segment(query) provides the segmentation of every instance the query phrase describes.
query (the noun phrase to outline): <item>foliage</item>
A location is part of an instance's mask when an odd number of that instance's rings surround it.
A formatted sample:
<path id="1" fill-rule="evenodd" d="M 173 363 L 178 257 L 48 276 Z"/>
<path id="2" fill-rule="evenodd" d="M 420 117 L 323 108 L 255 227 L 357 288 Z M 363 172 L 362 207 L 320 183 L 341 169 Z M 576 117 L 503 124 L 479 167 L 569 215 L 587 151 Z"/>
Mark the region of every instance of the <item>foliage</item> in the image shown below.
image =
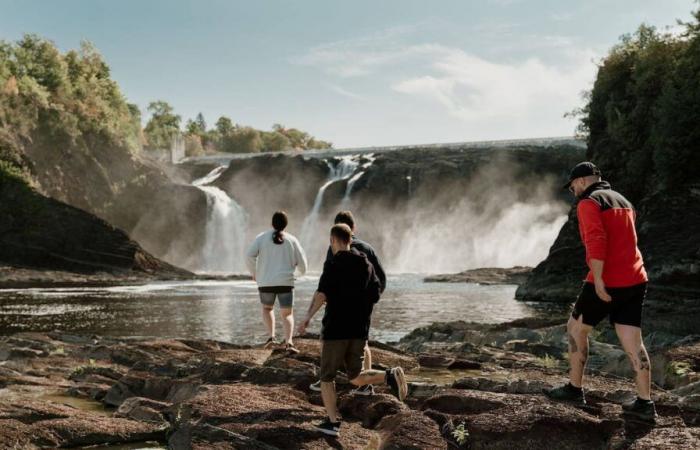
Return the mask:
<path id="1" fill-rule="evenodd" d="M 289 139 L 283 134 L 276 131 L 270 132 L 262 132 L 261 136 L 263 144 L 263 151 L 268 152 L 277 152 L 285 150 L 291 148 L 291 143 Z"/>
<path id="2" fill-rule="evenodd" d="M 460 446 L 465 446 L 469 437 L 468 429 L 466 429 L 465 422 L 461 422 L 452 432 L 453 437 Z"/>
<path id="3" fill-rule="evenodd" d="M 148 148 L 155 149 L 166 149 L 170 147 L 173 136 L 179 132 L 180 128 L 181 117 L 175 114 L 171 105 L 164 101 L 160 100 L 149 104 L 147 109 L 151 113 L 151 117 L 148 122 L 144 130 Z"/>
<path id="4" fill-rule="evenodd" d="M 544 357 L 539 357 L 538 356 L 537 361 L 539 365 L 545 368 L 551 368 L 549 369 L 557 368 L 559 365 L 559 361 L 554 357 L 548 354 L 545 354 Z"/>
<path id="5" fill-rule="evenodd" d="M 579 129 L 588 136 L 588 158 L 600 165 L 605 177 L 634 201 L 640 200 L 653 185 L 657 189 L 677 189 L 699 180 L 697 168 L 700 162 L 700 96 L 700 10 L 694 14 L 694 22 L 685 24 L 686 32 L 681 36 L 660 33 L 653 27 L 643 25 L 632 35 L 624 35 L 620 41 L 600 63 L 593 89 L 586 95 L 587 103 L 579 112 L 582 117 Z"/>
<path id="6" fill-rule="evenodd" d="M 0 41 L 0 159 L 3 163 L 2 174 L 13 173 L 8 167 L 12 166 L 27 176 L 24 149 L 29 145 L 43 145 L 58 157 L 69 152 L 90 153 L 96 144 L 115 152 L 134 153 L 140 149 L 140 113 L 133 106 L 127 104 L 116 83 L 110 77 L 109 68 L 95 48 L 89 42 L 82 42 L 80 49 L 61 53 L 52 42 L 34 35 L 26 35 L 17 42 Z"/>

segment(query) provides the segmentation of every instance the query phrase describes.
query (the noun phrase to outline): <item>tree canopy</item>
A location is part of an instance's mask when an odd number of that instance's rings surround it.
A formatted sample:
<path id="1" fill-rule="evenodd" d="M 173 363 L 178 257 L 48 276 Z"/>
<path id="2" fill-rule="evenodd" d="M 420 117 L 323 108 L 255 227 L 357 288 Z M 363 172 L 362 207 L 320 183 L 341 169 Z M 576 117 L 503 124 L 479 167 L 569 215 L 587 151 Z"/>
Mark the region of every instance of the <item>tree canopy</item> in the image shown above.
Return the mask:
<path id="1" fill-rule="evenodd" d="M 700 56 L 700 11 L 694 13 L 693 21 L 685 24 L 685 31 L 681 36 L 658 32 L 654 27 L 643 25 L 633 34 L 622 36 L 619 42 L 600 63 L 593 89 L 587 95 L 587 102 L 581 110 L 580 130 L 588 137 L 588 157 L 600 165 L 604 174 L 634 200 L 639 199 L 648 190 L 651 180 L 657 189 L 678 189 L 700 180 L 697 168 L 700 167 Z"/>

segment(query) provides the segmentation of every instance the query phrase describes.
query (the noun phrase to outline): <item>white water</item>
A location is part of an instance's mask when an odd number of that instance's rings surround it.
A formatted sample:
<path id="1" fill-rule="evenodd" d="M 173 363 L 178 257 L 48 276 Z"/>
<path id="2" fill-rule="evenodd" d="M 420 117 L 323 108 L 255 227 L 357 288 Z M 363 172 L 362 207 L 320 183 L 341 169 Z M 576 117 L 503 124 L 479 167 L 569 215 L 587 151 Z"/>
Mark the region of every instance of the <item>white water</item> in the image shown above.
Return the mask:
<path id="1" fill-rule="evenodd" d="M 226 168 L 226 166 L 219 166 L 205 176 L 192 182 L 192 184 L 204 192 L 207 200 L 207 220 L 205 228 L 205 242 L 202 250 L 201 269 L 206 272 L 220 272 L 224 273 L 241 272 L 245 270 L 244 258 L 247 223 L 247 213 L 234 199 L 228 196 L 226 192 L 217 187 L 207 185 L 217 179 Z"/>
<path id="2" fill-rule="evenodd" d="M 369 154 L 365 156 L 368 161 L 360 166 L 359 169 L 348 181 L 343 199 L 342 198 L 340 210 L 348 209 L 350 203 L 350 199 L 353 187 L 358 180 L 363 176 L 366 171 L 373 163 L 375 159 L 374 154 Z"/>
<path id="3" fill-rule="evenodd" d="M 304 221 L 302 228 L 300 239 L 303 247 L 307 248 L 311 246 L 313 242 L 318 240 L 317 232 L 319 216 L 319 213 L 323 204 L 323 199 L 326 189 L 332 184 L 352 177 L 359 164 L 357 160 L 357 156 L 353 155 L 344 157 L 334 166 L 329 163 L 329 175 L 327 181 L 320 187 L 311 210 Z M 347 188 L 346 195 L 350 196 Z"/>

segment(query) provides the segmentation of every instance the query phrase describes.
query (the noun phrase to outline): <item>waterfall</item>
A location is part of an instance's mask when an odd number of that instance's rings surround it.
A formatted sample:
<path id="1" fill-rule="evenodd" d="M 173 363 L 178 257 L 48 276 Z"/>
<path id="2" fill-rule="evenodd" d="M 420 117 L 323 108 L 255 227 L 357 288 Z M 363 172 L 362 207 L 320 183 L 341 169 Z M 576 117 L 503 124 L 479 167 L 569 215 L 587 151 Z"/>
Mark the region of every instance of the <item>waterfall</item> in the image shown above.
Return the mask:
<path id="1" fill-rule="evenodd" d="M 322 207 L 324 194 L 327 188 L 334 183 L 352 177 L 359 164 L 354 155 L 342 157 L 335 166 L 329 163 L 329 175 L 327 180 L 319 189 L 310 212 L 305 219 L 303 224 L 300 238 L 302 244 L 305 248 L 309 248 L 317 237 L 317 233 L 319 213 Z M 348 193 L 346 187 L 346 195 L 350 195 Z M 323 240 L 324 244 L 327 241 Z"/>
<path id="2" fill-rule="evenodd" d="M 366 162 L 360 166 L 358 171 L 348 180 L 346 187 L 345 193 L 341 203 L 340 209 L 344 210 L 349 208 L 350 202 L 350 197 L 354 186 L 357 181 L 363 176 L 366 171 L 373 163 L 375 159 L 374 154 L 369 154 L 365 156 Z"/>
<path id="3" fill-rule="evenodd" d="M 228 196 L 226 192 L 215 186 L 207 185 L 217 179 L 227 167 L 219 166 L 203 177 L 192 182 L 192 185 L 197 187 L 205 193 L 207 202 L 207 219 L 205 229 L 205 241 L 202 253 L 202 270 L 209 272 L 241 272 L 245 270 L 244 260 L 245 240 L 247 225 L 247 213 L 234 199 Z"/>

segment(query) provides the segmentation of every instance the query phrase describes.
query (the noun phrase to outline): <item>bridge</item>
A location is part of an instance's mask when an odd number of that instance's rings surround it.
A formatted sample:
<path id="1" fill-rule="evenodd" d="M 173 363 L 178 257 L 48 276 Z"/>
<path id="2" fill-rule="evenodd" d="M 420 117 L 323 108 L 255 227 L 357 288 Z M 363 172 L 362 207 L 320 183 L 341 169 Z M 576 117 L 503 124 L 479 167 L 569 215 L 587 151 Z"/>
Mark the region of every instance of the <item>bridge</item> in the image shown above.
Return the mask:
<path id="1" fill-rule="evenodd" d="M 202 156 L 184 158 L 179 161 L 180 163 L 209 164 L 226 165 L 231 161 L 258 157 L 264 155 L 287 155 L 292 156 L 301 155 L 314 158 L 330 158 L 338 156 L 355 155 L 360 154 L 396 152 L 404 150 L 413 150 L 417 149 L 430 151 L 451 150 L 461 150 L 491 148 L 503 148 L 529 146 L 545 147 L 568 145 L 579 148 L 586 148 L 584 139 L 568 136 L 563 137 L 553 137 L 518 139 L 476 141 L 407 145 L 347 148 L 312 150 L 289 150 L 278 152 L 248 153 L 219 153 Z"/>

